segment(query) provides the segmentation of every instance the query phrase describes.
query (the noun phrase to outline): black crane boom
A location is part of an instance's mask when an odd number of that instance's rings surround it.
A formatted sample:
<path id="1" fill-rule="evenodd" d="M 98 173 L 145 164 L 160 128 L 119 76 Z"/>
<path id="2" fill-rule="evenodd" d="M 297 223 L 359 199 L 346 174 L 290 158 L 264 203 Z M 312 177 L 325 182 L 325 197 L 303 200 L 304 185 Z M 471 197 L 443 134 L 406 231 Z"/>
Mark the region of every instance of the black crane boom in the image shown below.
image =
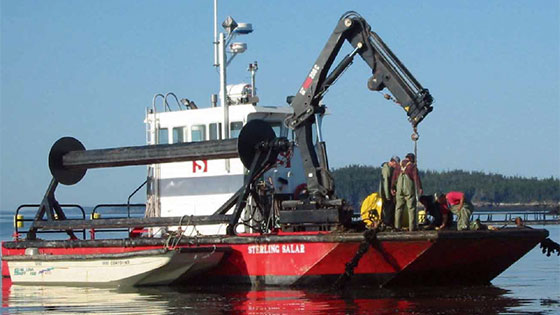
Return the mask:
<path id="1" fill-rule="evenodd" d="M 334 192 L 334 183 L 329 171 L 325 144 L 320 138 L 318 145 L 313 144 L 312 127 L 325 110 L 320 104 L 322 97 L 329 88 L 352 62 L 355 55 L 359 54 L 372 70 L 372 76 L 368 81 L 368 89 L 375 91 L 380 91 L 387 88 L 397 103 L 407 112 L 408 118 L 414 128 L 431 112 L 433 99 L 428 90 L 423 87 L 400 61 L 360 15 L 354 12 L 347 12 L 342 16 L 302 85 L 291 103 L 295 113 L 288 120 L 288 125 L 294 129 L 297 143 L 301 151 L 306 175 L 309 194 L 314 201 L 321 202 L 330 199 L 335 199 Z M 353 46 L 354 50 L 341 61 L 329 75 L 329 71 L 345 40 Z"/>

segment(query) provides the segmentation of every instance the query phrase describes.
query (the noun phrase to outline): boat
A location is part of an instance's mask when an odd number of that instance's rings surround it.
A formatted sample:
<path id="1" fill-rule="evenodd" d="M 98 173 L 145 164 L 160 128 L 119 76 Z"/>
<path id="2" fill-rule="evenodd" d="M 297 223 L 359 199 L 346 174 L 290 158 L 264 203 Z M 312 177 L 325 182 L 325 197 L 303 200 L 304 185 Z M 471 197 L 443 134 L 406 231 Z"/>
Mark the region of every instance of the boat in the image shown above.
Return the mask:
<path id="1" fill-rule="evenodd" d="M 4 242 L 2 246 L 3 275 L 16 283 L 111 285 L 198 284 L 267 285 L 284 286 L 304 286 L 331 285 L 342 278 L 365 239 L 363 233 L 339 232 L 279 232 L 266 235 L 253 234 L 201 236 L 195 239 L 185 238 L 178 242 L 176 251 L 161 251 L 167 240 L 155 237 L 130 240 L 28 241 Z M 422 285 L 479 285 L 488 283 L 548 236 L 547 230 L 523 228 L 508 228 L 497 231 L 457 231 L 383 232 L 377 233 L 375 241 L 359 261 L 345 285 L 399 286 Z M 133 250 L 125 253 L 100 254 L 123 249 Z M 42 254 L 26 255 L 31 249 L 40 250 Z M 68 269 L 76 269 L 76 273 L 69 279 Z M 139 264 L 138 269 L 130 270 L 131 264 Z M 215 250 L 217 245 L 223 247 L 223 251 Z"/>
<path id="2" fill-rule="evenodd" d="M 144 250 L 137 248 L 125 251 L 121 248 L 100 250 L 96 253 L 86 253 L 74 248 L 49 252 L 44 249 L 41 254 L 37 248 L 27 247 L 23 255 L 8 253 L 5 259 L 12 283 L 25 284 L 91 285 L 128 286 L 151 285 L 169 285 L 180 278 L 188 277 L 191 272 L 197 273 L 205 269 L 212 269 L 220 262 L 227 249 L 219 248 L 187 248 L 173 249 L 161 248 Z"/>
<path id="3" fill-rule="evenodd" d="M 134 286 L 143 285 L 203 285 L 226 284 L 260 286 L 336 286 L 359 285 L 382 286 L 487 284 L 549 235 L 547 230 L 520 227 L 478 231 L 434 231 L 392 232 L 368 228 L 345 202 L 336 196 L 320 124 L 327 111 L 319 100 L 358 54 L 373 70 L 368 86 L 372 91 L 390 90 L 386 98 L 395 100 L 405 111 L 414 129 L 432 110 L 432 96 L 416 80 L 361 16 L 353 11 L 342 16 L 322 52 L 295 96 L 287 99 L 289 106 L 261 106 L 255 83 L 257 62 L 249 65 L 252 82 L 230 85 L 226 83 L 227 53 L 233 56 L 246 50 L 245 43 L 230 43 L 235 37 L 252 33 L 252 24 L 238 23 L 229 16 L 223 24 L 226 33 L 215 34 L 215 63 L 220 73 L 220 94 L 212 95 L 210 107 L 201 107 L 187 98 L 179 99 L 174 93 L 156 94 L 145 115 L 147 146 L 89 150 L 77 139 L 65 137 L 54 143 L 49 155 L 49 167 L 53 176 L 41 204 L 31 206 L 33 219 L 25 219 L 18 208 L 15 218 L 16 233 L 13 241 L 2 242 L 2 276 L 17 284 L 100 285 Z M 129 211 L 123 217 L 107 217 L 94 210 L 87 219 L 84 211 L 77 217 L 68 215 L 68 207 L 58 202 L 54 194 L 59 184 L 72 185 L 80 181 L 90 168 L 147 165 L 147 179 L 135 192 L 146 186 L 145 211 L 141 217 L 130 216 L 130 203 L 121 205 Z M 329 73 L 331 66 L 345 40 L 353 46 L 352 51 Z M 124 232 L 124 237 L 99 238 L 100 233 Z M 56 232 L 59 238 L 46 237 L 48 232 Z M 174 110 L 168 99 L 177 101 Z M 160 110 L 156 106 L 159 99 L 163 101 Z"/>

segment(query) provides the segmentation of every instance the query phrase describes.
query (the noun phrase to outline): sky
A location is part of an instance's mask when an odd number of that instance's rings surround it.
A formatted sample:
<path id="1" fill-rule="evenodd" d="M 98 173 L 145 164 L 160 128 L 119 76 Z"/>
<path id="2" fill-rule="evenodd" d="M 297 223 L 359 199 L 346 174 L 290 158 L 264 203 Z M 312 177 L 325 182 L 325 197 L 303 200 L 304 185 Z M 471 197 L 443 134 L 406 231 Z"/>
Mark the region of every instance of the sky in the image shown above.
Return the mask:
<path id="1" fill-rule="evenodd" d="M 230 14 L 239 22 L 253 23 L 254 33 L 237 39 L 247 42 L 248 50 L 234 60 L 228 69 L 228 83 L 250 82 L 248 63 L 258 60 L 257 87 L 261 105 L 285 105 L 286 96 L 295 94 L 308 73 L 341 15 L 350 9 L 360 13 L 416 78 L 435 97 L 434 110 L 419 126 L 418 159 L 419 169 L 480 171 L 515 176 L 545 178 L 560 177 L 560 8 L 557 0 L 529 1 L 283 1 L 220 1 L 218 17 L 221 22 Z M 218 73 L 213 67 L 213 1 L 64 1 L 60 0 L 44 1 L 1 0 L 0 105 L 0 210 L 10 210 L 24 203 L 39 203 L 51 178 L 46 159 L 51 146 L 61 136 L 74 136 L 91 149 L 145 144 L 144 114 L 154 94 L 171 92 L 194 101 L 201 107 L 209 106 L 211 94 L 219 92 Z M 411 128 L 402 109 L 365 87 L 372 70 L 361 60 L 356 60 L 323 99 L 331 114 L 322 121 L 331 167 L 360 164 L 377 166 L 394 154 L 402 156 L 412 151 Z M 60 202 L 88 205 L 113 202 L 125 202 L 129 194 L 146 179 L 145 166 L 90 170 L 78 185 L 59 187 L 57 197 Z M 342 56 L 351 50 L 347 43 L 341 50 Z"/>

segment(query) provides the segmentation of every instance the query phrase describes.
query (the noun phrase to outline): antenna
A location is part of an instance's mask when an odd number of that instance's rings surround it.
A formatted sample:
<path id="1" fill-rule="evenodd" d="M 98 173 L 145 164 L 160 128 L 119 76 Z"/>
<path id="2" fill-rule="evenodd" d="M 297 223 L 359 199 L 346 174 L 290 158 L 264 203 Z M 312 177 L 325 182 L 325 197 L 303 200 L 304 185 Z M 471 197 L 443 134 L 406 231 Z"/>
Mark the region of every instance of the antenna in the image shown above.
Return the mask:
<path id="1" fill-rule="evenodd" d="M 219 66 L 218 61 L 218 23 L 217 19 L 218 11 L 218 1 L 214 0 L 214 42 L 213 40 L 214 48 L 214 67 L 215 67 Z"/>

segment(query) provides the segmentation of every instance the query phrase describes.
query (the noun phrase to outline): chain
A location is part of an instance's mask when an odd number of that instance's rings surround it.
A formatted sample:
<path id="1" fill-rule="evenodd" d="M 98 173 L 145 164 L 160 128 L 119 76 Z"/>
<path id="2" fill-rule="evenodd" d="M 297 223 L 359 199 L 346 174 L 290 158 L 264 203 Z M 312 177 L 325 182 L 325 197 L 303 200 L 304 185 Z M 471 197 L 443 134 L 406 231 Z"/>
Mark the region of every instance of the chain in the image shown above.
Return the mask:
<path id="1" fill-rule="evenodd" d="M 376 235 L 377 231 L 377 227 L 373 229 L 369 229 L 364 232 L 364 241 L 361 242 L 355 255 L 345 266 L 345 270 L 338 278 L 335 282 L 333 286 L 336 289 L 343 289 L 348 281 L 354 275 L 354 270 L 363 256 L 368 250 L 370 246 L 374 246 L 377 239 Z"/>

